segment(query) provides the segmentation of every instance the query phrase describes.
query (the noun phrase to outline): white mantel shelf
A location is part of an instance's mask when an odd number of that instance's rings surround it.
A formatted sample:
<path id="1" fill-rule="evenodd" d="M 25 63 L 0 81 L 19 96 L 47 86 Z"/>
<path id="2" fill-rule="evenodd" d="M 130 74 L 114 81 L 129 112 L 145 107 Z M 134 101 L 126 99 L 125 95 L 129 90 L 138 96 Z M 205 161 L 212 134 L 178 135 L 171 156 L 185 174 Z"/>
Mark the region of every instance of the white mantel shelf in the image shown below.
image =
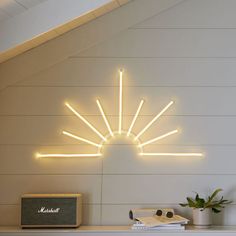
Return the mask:
<path id="1" fill-rule="evenodd" d="M 63 236 L 78 235 L 82 236 L 83 235 L 89 236 L 104 235 L 116 235 L 116 236 L 120 235 L 124 236 L 133 235 L 151 236 L 155 235 L 164 236 L 174 236 L 174 235 L 178 236 L 182 235 L 189 236 L 211 235 L 211 236 L 215 235 L 219 236 L 232 235 L 236 235 L 236 226 L 214 226 L 208 229 L 196 229 L 192 226 L 188 226 L 186 230 L 182 231 L 143 231 L 131 230 L 129 226 L 82 226 L 76 229 L 22 229 L 19 227 L 0 227 L 0 236 L 28 235 L 37 236 L 45 235 L 54 236 L 58 235 Z"/>

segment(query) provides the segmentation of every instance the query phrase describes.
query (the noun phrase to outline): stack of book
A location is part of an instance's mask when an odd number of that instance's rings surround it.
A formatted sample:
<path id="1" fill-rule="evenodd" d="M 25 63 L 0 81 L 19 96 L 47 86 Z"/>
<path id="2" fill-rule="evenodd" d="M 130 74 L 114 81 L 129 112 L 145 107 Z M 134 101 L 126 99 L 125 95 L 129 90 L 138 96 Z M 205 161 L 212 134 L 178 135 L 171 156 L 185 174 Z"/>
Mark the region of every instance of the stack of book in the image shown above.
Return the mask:
<path id="1" fill-rule="evenodd" d="M 166 231 L 175 230 L 185 230 L 185 225 L 187 224 L 189 220 L 183 217 L 178 215 L 174 215 L 172 218 L 168 218 L 165 216 L 160 216 L 154 215 L 156 216 L 146 217 L 141 217 L 137 218 L 131 228 L 134 230 L 150 230 L 163 231 L 168 230 Z"/>

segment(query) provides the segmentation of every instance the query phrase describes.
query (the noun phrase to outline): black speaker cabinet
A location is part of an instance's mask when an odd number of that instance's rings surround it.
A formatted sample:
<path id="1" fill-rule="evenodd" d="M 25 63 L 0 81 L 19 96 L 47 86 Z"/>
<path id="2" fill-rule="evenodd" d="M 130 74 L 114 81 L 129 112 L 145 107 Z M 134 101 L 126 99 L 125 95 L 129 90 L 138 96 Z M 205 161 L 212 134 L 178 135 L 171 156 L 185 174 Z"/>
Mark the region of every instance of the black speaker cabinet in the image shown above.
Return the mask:
<path id="1" fill-rule="evenodd" d="M 82 198 L 81 194 L 24 194 L 21 199 L 21 228 L 41 228 L 46 227 L 44 228 L 53 227 L 53 228 L 60 227 L 77 227 L 81 224 L 82 218 Z"/>

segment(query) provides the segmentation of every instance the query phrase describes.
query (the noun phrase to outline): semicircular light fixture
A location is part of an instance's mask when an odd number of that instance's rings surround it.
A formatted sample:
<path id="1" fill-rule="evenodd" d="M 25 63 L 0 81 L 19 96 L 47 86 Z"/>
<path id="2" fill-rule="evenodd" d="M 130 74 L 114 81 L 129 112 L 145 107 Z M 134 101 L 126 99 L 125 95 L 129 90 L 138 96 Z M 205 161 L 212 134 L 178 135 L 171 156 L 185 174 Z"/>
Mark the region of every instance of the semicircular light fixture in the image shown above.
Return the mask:
<path id="1" fill-rule="evenodd" d="M 141 143 L 140 137 L 161 117 L 174 103 L 174 101 L 171 101 L 163 107 L 163 109 L 150 121 L 140 130 L 138 134 L 133 134 L 132 130 L 144 104 L 144 100 L 142 99 L 139 104 L 136 112 L 127 131 L 122 129 L 123 115 L 123 71 L 121 68 L 119 71 L 119 92 L 118 119 L 118 130 L 113 131 L 109 121 L 106 115 L 103 107 L 99 99 L 96 100 L 97 105 L 106 126 L 109 134 L 104 135 L 92 124 L 75 109 L 72 105 L 67 102 L 65 104 L 68 109 L 76 116 L 82 121 L 101 139 L 100 144 L 83 137 L 81 137 L 68 131 L 63 131 L 62 134 L 69 137 L 96 147 L 98 152 L 92 153 L 74 153 L 70 154 L 60 153 L 36 153 L 36 158 L 53 157 L 99 157 L 103 155 L 101 151 L 105 143 L 111 138 L 118 135 L 125 135 L 131 138 L 137 147 L 139 151 L 138 155 L 145 156 L 176 156 L 181 157 L 192 156 L 201 157 L 204 155 L 201 153 L 185 152 L 174 153 L 166 152 L 168 153 L 158 152 L 144 152 L 143 147 L 175 134 L 179 132 L 177 129 L 170 131 L 159 136 L 151 139 Z"/>

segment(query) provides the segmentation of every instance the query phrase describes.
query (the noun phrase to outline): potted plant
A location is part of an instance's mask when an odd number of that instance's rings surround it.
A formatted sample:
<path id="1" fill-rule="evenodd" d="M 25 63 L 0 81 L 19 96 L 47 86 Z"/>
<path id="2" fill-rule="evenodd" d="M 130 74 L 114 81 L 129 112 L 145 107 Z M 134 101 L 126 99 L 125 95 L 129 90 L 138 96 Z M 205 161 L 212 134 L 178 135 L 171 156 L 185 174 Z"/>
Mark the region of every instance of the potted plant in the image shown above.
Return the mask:
<path id="1" fill-rule="evenodd" d="M 195 227 L 200 228 L 208 228 L 212 223 L 212 212 L 217 213 L 221 212 L 222 208 L 226 205 L 231 203 L 231 201 L 223 199 L 223 195 L 221 198 L 217 198 L 218 193 L 222 191 L 222 189 L 216 189 L 211 195 L 205 198 L 201 198 L 197 192 L 195 198 L 187 197 L 187 203 L 180 203 L 180 206 L 185 207 L 189 207 L 193 209 L 193 223 Z"/>

